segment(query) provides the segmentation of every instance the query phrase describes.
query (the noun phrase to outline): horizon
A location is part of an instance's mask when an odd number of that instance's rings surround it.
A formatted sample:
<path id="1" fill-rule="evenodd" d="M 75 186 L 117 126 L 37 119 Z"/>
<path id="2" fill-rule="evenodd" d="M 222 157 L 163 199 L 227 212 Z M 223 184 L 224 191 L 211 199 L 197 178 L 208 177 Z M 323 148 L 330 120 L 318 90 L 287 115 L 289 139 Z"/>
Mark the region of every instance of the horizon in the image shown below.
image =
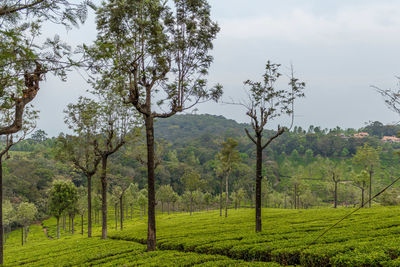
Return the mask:
<path id="1" fill-rule="evenodd" d="M 297 76 L 301 81 L 306 81 L 305 98 L 296 103 L 295 124 L 304 128 L 310 125 L 319 125 L 323 128 L 360 128 L 370 121 L 379 121 L 385 124 L 394 124 L 400 120 L 399 116 L 387 108 L 381 96 L 370 86 L 374 85 L 384 89 L 396 87 L 397 80 L 396 75 L 400 74 L 400 62 L 395 59 L 400 56 L 398 49 L 400 42 L 400 3 L 392 0 L 376 1 L 351 0 L 346 2 L 329 0 L 325 1 L 291 0 L 280 2 L 268 0 L 254 0 L 251 5 L 235 0 L 210 0 L 212 18 L 219 23 L 221 30 L 214 42 L 214 60 L 209 72 L 209 86 L 219 82 L 224 86 L 223 102 L 232 99 L 239 101 L 245 97 L 243 81 L 249 79 L 256 81 L 260 80 L 267 60 L 282 64 L 281 72 L 286 75 L 292 62 Z M 68 132 L 63 122 L 63 111 L 68 103 L 75 103 L 79 95 L 87 95 L 86 90 L 90 89 L 84 80 L 85 70 L 71 72 L 66 83 L 60 82 L 49 74 L 33 104 L 41 111 L 38 127 L 53 135 L 59 132 Z M 91 12 L 85 25 L 67 32 L 62 26 L 44 25 L 43 30 L 44 36 L 53 36 L 55 32 L 74 46 L 84 43 L 90 44 L 96 36 L 96 31 L 93 12 Z M 227 117 L 241 123 L 248 121 L 244 111 L 239 108 L 209 103 L 196 106 L 200 113 L 210 113 Z M 288 121 L 283 118 L 273 122 L 268 128 L 276 128 L 278 124 L 284 125 Z M 283 78 L 279 86 L 285 86 L 287 80 Z"/>
<path id="2" fill-rule="evenodd" d="M 345 131 L 350 130 L 354 130 L 358 132 L 364 130 L 364 128 L 370 125 L 375 122 L 378 122 L 383 124 L 383 126 L 398 126 L 398 124 L 386 124 L 379 121 L 371 121 L 368 123 L 364 123 L 366 124 L 362 127 L 356 128 L 351 127 L 347 128 L 343 128 L 339 126 L 338 126 L 330 128 L 324 128 L 319 125 L 317 125 L 311 124 L 306 127 L 294 124 L 290 131 L 294 131 L 292 130 L 297 127 L 301 127 L 303 131 L 308 131 L 311 126 L 315 127 L 319 127 L 322 130 L 327 130 L 327 134 L 328 133 L 332 130 L 334 130 L 338 127 L 342 130 Z M 165 119 L 161 119 L 164 120 L 168 120 L 178 116 L 206 116 L 221 117 L 226 120 L 234 121 L 236 123 L 240 125 L 244 125 L 251 126 L 250 122 L 238 122 L 237 120 L 229 118 L 223 115 L 210 114 L 206 113 L 199 114 L 187 113 L 180 113 L 175 115 L 172 117 Z M 39 128 L 35 128 L 35 132 L 34 130 L 29 136 L 28 139 L 30 138 L 32 134 L 39 130 L 43 130 L 48 136 L 46 137 L 51 138 L 55 138 L 61 134 L 65 133 L 69 134 L 72 132 L 60 132 L 56 135 L 51 135 L 43 129 Z M 265 130 L 270 131 L 276 131 L 276 128 L 270 128 L 266 127 Z M 155 122 L 155 127 L 156 125 L 156 120 Z"/>

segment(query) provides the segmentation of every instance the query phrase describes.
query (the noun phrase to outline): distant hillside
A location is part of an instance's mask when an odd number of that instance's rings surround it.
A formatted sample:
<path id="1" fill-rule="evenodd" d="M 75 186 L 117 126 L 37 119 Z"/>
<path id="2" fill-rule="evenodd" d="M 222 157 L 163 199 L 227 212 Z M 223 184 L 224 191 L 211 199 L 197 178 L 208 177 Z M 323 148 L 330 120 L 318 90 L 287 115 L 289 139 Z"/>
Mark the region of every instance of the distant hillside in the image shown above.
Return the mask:
<path id="1" fill-rule="evenodd" d="M 178 140 L 182 142 L 207 136 L 234 137 L 242 136 L 245 134 L 244 130 L 247 124 L 240 124 L 233 120 L 227 119 L 225 117 L 206 114 L 202 115 L 194 115 L 187 114 L 183 115 L 176 115 L 167 119 L 160 119 L 155 122 L 155 132 L 156 138 L 162 138 L 174 144 Z"/>

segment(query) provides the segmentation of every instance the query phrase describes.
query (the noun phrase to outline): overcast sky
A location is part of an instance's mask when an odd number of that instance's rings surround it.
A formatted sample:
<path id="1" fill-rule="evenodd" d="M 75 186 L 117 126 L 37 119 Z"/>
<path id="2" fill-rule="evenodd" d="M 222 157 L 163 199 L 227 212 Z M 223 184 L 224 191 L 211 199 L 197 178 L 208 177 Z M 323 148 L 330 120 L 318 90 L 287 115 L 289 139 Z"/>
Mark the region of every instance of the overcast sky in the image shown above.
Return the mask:
<path id="1" fill-rule="evenodd" d="M 311 125 L 326 127 L 358 128 L 364 126 L 365 122 L 378 120 L 384 123 L 392 123 L 400 121 L 399 116 L 388 110 L 382 99 L 370 86 L 374 85 L 384 88 L 395 88 L 397 83 L 395 76 L 400 74 L 400 0 L 280 0 L 209 0 L 212 7 L 212 17 L 219 23 L 221 30 L 217 38 L 213 52 L 214 59 L 209 78 L 210 84 L 221 83 L 224 87 L 224 100 L 245 98 L 243 80 L 260 80 L 267 60 L 282 64 L 282 72 L 288 74 L 290 64 L 293 63 L 296 76 L 306 82 L 306 98 L 297 102 L 295 112 L 295 124 L 304 127 Z M 38 127 L 53 136 L 66 129 L 63 120 L 64 116 L 63 111 L 68 103 L 75 102 L 80 95 L 84 94 L 88 86 L 78 73 L 72 73 L 65 84 L 49 76 L 43 85 L 34 103 L 41 112 Z M 44 26 L 45 35 L 50 36 L 58 33 L 71 44 L 90 43 L 96 36 L 93 14 L 83 27 L 67 32 L 62 28 L 53 26 Z M 239 107 L 212 103 L 198 105 L 199 112 L 220 115 L 241 122 L 248 122 L 245 111 Z M 271 125 L 267 128 L 275 128 L 277 123 L 285 124 L 287 120 L 280 120 Z"/>

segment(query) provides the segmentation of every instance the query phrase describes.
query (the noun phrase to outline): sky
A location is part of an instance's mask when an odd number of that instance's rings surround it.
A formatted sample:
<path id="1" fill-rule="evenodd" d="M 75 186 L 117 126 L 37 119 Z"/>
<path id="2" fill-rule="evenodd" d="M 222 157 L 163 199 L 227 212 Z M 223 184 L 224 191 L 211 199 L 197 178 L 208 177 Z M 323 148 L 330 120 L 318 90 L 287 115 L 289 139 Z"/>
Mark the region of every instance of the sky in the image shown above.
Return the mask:
<path id="1" fill-rule="evenodd" d="M 212 19 L 217 21 L 221 29 L 214 43 L 213 55 L 214 61 L 210 69 L 209 80 L 210 85 L 221 83 L 224 87 L 223 102 L 242 101 L 246 95 L 243 81 L 249 79 L 256 81 L 261 79 L 267 60 L 281 64 L 281 72 L 289 75 L 291 63 L 294 67 L 295 76 L 306 83 L 305 98 L 295 102 L 295 124 L 307 129 L 310 124 L 324 128 L 360 128 L 370 121 L 380 121 L 386 124 L 397 123 L 400 119 L 399 115 L 391 111 L 386 107 L 382 98 L 370 85 L 382 88 L 396 88 L 400 71 L 400 1 L 394 0 L 272 0 L 209 0 L 212 10 Z M 61 82 L 49 74 L 34 102 L 40 113 L 38 128 L 45 130 L 51 137 L 68 131 L 64 123 L 63 111 L 68 104 L 76 102 L 80 95 L 85 95 L 89 87 L 84 80 L 85 74 L 74 71 L 70 74 L 67 82 Z M 51 36 L 56 33 L 72 45 L 89 44 L 96 38 L 96 30 L 93 13 L 84 26 L 67 32 L 64 28 L 52 25 L 44 25 L 43 32 L 45 36 Z M 239 122 L 250 122 L 243 108 L 222 103 L 208 103 L 197 106 L 198 114 L 205 113 L 224 116 Z M 270 123 L 266 128 L 275 129 L 278 124 L 287 125 L 290 118 L 282 118 Z M 284 88 L 288 81 L 284 76 L 278 85 Z"/>

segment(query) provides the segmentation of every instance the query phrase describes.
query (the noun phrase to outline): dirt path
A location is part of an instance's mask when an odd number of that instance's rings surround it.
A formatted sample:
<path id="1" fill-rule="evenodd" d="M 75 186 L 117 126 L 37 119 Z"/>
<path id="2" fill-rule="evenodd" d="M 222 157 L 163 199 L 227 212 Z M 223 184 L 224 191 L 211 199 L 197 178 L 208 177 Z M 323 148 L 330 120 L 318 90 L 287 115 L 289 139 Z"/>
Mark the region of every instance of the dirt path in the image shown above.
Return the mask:
<path id="1" fill-rule="evenodd" d="M 52 240 L 53 238 L 48 236 L 47 228 L 43 227 L 43 231 L 46 236 L 48 239 Z"/>

